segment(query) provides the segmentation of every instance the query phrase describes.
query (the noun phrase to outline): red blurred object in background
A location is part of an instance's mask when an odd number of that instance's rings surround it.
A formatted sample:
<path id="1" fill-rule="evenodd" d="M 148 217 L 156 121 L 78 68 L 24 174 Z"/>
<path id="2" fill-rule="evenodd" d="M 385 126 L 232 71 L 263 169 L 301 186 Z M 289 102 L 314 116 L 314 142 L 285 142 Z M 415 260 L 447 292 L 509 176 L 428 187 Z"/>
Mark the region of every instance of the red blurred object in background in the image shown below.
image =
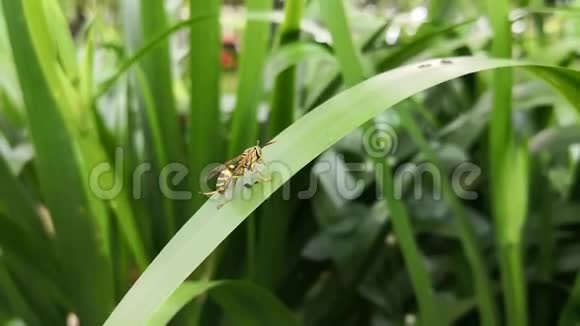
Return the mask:
<path id="1" fill-rule="evenodd" d="M 238 63 L 238 37 L 229 35 L 231 36 L 224 36 L 222 39 L 222 49 L 220 59 L 221 64 L 223 69 L 228 71 L 232 71 L 237 69 Z"/>

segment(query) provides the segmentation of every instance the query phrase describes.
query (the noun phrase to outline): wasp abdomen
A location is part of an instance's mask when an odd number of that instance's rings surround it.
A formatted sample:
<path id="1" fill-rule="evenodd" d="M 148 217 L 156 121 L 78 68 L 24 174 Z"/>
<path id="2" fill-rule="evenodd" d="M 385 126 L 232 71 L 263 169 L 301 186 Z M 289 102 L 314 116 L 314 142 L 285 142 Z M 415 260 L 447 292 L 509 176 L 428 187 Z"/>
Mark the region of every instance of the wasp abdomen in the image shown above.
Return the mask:
<path id="1" fill-rule="evenodd" d="M 216 184 L 217 191 L 221 194 L 225 192 L 227 188 L 232 177 L 232 173 L 230 169 L 225 169 L 220 172 Z"/>

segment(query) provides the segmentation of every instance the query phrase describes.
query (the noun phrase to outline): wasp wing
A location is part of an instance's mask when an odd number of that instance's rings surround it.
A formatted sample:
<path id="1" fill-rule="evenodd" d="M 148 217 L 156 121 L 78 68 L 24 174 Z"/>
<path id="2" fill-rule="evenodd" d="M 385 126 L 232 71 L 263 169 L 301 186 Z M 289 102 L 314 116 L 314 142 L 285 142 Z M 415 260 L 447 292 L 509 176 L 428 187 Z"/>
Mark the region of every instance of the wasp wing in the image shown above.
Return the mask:
<path id="1" fill-rule="evenodd" d="M 216 176 L 222 171 L 228 167 L 224 164 L 221 164 L 219 165 L 213 169 L 207 174 L 206 179 L 207 180 L 211 179 Z"/>
<path id="2" fill-rule="evenodd" d="M 233 167 L 237 167 L 239 163 L 244 157 L 244 155 L 240 155 L 224 163 L 225 166 L 231 168 L 229 169 L 233 169 Z"/>
<path id="3" fill-rule="evenodd" d="M 230 168 L 232 166 L 236 166 L 238 163 L 242 158 L 242 156 L 241 155 L 224 163 L 219 165 L 210 171 L 206 177 L 206 179 L 210 179 L 216 176 L 221 173 L 224 169 Z"/>

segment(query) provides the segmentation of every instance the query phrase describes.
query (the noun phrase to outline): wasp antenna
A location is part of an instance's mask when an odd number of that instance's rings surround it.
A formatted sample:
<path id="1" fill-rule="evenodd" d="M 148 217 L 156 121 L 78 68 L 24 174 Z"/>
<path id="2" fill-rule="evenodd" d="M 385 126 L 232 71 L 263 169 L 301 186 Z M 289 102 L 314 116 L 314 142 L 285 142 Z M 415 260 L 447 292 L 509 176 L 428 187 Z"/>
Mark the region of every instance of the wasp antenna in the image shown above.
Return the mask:
<path id="1" fill-rule="evenodd" d="M 264 147 L 265 147 L 272 144 L 276 143 L 276 141 L 275 140 L 271 140 L 265 144 Z"/>

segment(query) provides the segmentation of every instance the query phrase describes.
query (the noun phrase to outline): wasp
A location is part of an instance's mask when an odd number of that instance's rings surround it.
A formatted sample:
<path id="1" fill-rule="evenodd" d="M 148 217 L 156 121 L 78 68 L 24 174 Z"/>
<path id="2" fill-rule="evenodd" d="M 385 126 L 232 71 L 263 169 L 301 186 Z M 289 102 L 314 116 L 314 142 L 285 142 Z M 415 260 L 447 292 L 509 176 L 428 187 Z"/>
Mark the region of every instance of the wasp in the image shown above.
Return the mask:
<path id="1" fill-rule="evenodd" d="M 206 179 L 210 179 L 217 175 L 216 187 L 216 191 L 201 193 L 204 195 L 210 196 L 216 194 L 224 194 L 231 185 L 235 185 L 236 180 L 244 176 L 249 171 L 256 172 L 257 176 L 264 182 L 268 182 L 272 180 L 263 176 L 258 170 L 258 166 L 264 164 L 262 152 L 262 148 L 258 141 L 256 145 L 246 149 L 238 156 L 220 165 L 209 172 Z M 275 142 L 274 141 L 270 141 L 263 146 L 265 147 Z M 250 188 L 252 184 L 245 184 L 246 187 Z M 222 207 L 225 203 L 218 205 L 218 209 Z"/>

